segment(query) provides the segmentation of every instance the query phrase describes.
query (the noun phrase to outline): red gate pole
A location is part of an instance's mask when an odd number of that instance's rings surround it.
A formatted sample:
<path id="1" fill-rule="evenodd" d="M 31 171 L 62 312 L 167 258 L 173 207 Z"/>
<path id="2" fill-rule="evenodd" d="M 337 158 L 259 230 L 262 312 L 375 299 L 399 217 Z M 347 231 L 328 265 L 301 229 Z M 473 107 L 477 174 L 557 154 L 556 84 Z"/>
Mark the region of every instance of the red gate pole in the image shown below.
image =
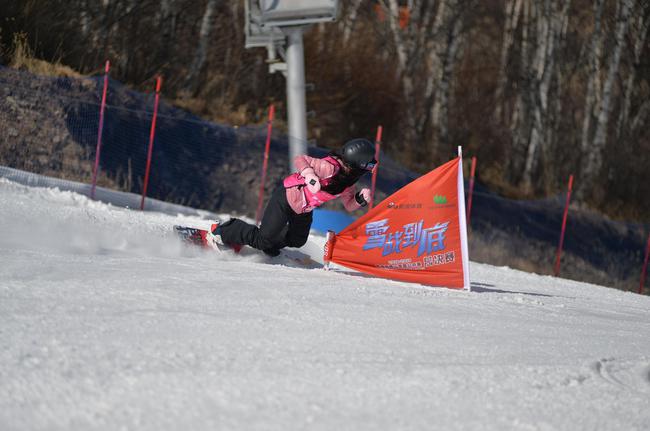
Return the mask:
<path id="1" fill-rule="evenodd" d="M 256 222 L 259 226 L 261 219 L 263 202 L 264 198 L 264 189 L 267 173 L 271 139 L 272 129 L 272 124 L 274 117 L 274 105 L 270 104 L 267 125 L 267 135 L 266 139 L 263 163 L 261 182 L 259 191 L 258 196 L 258 204 L 256 212 Z"/>
<path id="2" fill-rule="evenodd" d="M 369 204 L 369 210 L 373 208 L 374 202 L 374 197 L 376 186 L 376 180 L 379 167 L 379 158 L 382 135 L 383 128 L 380 124 L 377 130 L 375 144 L 375 159 L 377 163 L 373 170 L 372 174 L 371 187 L 371 196 Z"/>
<path id="3" fill-rule="evenodd" d="M 564 212 L 562 225 L 560 239 L 556 255 L 556 259 L 554 272 L 555 277 L 559 276 L 560 270 L 560 262 L 566 228 L 566 225 L 571 194 L 573 182 L 573 175 L 570 175 L 566 203 Z"/>
<path id="4" fill-rule="evenodd" d="M 154 142 L 155 130 L 159 100 L 162 78 L 158 75 L 156 82 L 156 88 L 154 106 L 153 116 L 151 125 L 148 149 L 147 161 L 142 195 L 141 204 L 141 210 L 144 210 L 145 199 L 146 197 L 151 164 L 152 152 Z"/>
<path id="5" fill-rule="evenodd" d="M 100 114 L 98 132 L 96 151 L 96 155 L 94 167 L 93 171 L 91 191 L 90 195 L 91 199 L 95 200 L 95 194 L 98 170 L 100 157 L 102 136 L 103 132 L 104 117 L 104 113 L 106 104 L 106 100 L 108 84 L 108 76 L 110 68 L 110 63 L 108 59 L 105 64 L 105 70 L 103 88 L 102 98 L 100 108 Z"/>
<path id="6" fill-rule="evenodd" d="M 642 269 L 639 290 L 638 294 L 642 294 L 645 283 L 646 278 L 646 274 L 650 253 L 650 235 L 649 233 L 648 240 L 645 255 L 645 257 Z"/>
<path id="7" fill-rule="evenodd" d="M 473 191 L 475 180 L 475 174 L 477 158 L 474 156 L 472 158 L 471 171 L 469 185 L 468 201 L 467 210 L 467 224 L 469 227 L 470 223 L 471 210 L 472 206 Z"/>

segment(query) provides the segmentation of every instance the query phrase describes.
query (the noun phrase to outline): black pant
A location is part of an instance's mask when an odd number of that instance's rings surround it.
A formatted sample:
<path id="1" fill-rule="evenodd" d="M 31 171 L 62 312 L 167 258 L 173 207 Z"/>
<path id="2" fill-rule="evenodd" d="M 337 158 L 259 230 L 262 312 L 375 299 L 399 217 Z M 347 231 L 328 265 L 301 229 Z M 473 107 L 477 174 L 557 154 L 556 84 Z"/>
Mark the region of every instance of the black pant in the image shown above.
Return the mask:
<path id="1" fill-rule="evenodd" d="M 313 217 L 312 212 L 296 214 L 287 202 L 285 187 L 281 184 L 273 192 L 267 205 L 259 228 L 235 218 L 219 226 L 218 232 L 225 244 L 244 244 L 263 251 L 272 255 L 277 255 L 280 249 L 286 247 L 302 247 L 307 241 Z"/>

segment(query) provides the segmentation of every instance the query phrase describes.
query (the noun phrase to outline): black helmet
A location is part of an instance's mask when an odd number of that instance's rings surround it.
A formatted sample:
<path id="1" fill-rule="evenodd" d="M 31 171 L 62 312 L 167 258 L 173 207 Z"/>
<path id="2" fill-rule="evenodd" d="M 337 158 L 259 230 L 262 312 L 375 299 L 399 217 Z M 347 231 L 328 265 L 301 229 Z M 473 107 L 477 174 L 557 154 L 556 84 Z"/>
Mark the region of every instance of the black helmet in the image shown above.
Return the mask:
<path id="1" fill-rule="evenodd" d="M 354 168 L 368 170 L 372 170 L 376 164 L 376 161 L 374 157 L 375 153 L 374 145 L 369 140 L 361 138 L 357 138 L 349 141 L 344 144 L 341 150 L 341 157 L 346 164 Z"/>

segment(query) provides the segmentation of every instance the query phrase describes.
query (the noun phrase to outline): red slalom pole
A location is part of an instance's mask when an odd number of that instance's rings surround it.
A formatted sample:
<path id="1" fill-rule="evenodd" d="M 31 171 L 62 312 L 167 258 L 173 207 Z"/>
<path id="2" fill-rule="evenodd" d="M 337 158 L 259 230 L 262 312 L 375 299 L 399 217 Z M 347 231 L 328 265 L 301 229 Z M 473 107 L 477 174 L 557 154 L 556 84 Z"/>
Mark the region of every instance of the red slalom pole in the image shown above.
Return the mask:
<path id="1" fill-rule="evenodd" d="M 154 140 L 157 115 L 162 78 L 158 75 L 156 82 L 156 88 L 153 115 L 150 132 L 148 151 L 146 168 L 141 203 L 141 210 L 144 210 L 144 207 L 147 190 L 151 164 L 152 152 Z"/>
<path id="2" fill-rule="evenodd" d="M 379 158 L 381 141 L 382 137 L 382 133 L 383 129 L 380 124 L 377 129 L 375 144 L 375 159 L 377 163 L 374 168 L 372 173 L 371 188 L 371 198 L 369 204 L 369 210 L 373 208 L 374 202 L 374 197 L 376 186 L 376 180 L 379 167 Z"/>
<path id="3" fill-rule="evenodd" d="M 261 182 L 259 191 L 258 196 L 258 204 L 256 212 L 256 222 L 259 226 L 261 219 L 262 209 L 264 197 L 264 189 L 267 173 L 271 139 L 272 129 L 272 121 L 273 123 L 275 109 L 272 103 L 269 108 L 269 112 L 267 124 L 267 135 L 266 139 L 263 163 Z"/>
<path id="4" fill-rule="evenodd" d="M 570 175 L 566 203 L 564 212 L 562 225 L 560 239 L 556 255 L 556 259 L 554 272 L 555 277 L 559 276 L 560 270 L 560 262 L 566 228 L 566 225 L 571 194 L 573 182 L 573 175 Z"/>
<path id="5" fill-rule="evenodd" d="M 648 240 L 646 250 L 645 257 L 642 269 L 639 290 L 638 294 L 643 294 L 643 289 L 645 284 L 647 268 L 650 254 L 650 235 L 649 233 Z"/>
<path id="6" fill-rule="evenodd" d="M 94 200 L 95 198 L 95 194 L 98 170 L 99 168 L 99 164 L 101 148 L 101 144 L 103 131 L 104 117 L 108 84 L 108 78 L 110 67 L 110 62 L 107 60 L 105 64 L 105 69 L 102 98 L 100 109 L 100 114 L 98 132 L 96 151 L 96 155 L 94 167 L 93 171 L 91 191 L 90 197 Z"/>
<path id="7" fill-rule="evenodd" d="M 469 183 L 468 203 L 467 208 L 467 214 L 466 216 L 467 220 L 467 224 L 469 227 L 470 223 L 471 210 L 472 206 L 473 191 L 475 180 L 475 174 L 477 158 L 474 156 L 472 158 L 471 171 Z"/>

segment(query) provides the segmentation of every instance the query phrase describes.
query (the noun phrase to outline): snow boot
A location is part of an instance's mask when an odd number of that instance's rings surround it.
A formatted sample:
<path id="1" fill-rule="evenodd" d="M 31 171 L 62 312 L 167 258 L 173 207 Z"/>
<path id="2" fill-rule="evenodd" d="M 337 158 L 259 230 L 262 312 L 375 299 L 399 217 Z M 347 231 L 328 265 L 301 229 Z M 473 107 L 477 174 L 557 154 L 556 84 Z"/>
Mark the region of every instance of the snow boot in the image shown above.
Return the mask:
<path id="1" fill-rule="evenodd" d="M 240 244 L 226 244 L 221 237 L 219 229 L 220 221 L 216 221 L 216 222 L 212 224 L 206 235 L 206 245 L 212 248 L 220 251 L 227 250 L 233 250 L 236 254 L 240 252 L 243 246 Z"/>

